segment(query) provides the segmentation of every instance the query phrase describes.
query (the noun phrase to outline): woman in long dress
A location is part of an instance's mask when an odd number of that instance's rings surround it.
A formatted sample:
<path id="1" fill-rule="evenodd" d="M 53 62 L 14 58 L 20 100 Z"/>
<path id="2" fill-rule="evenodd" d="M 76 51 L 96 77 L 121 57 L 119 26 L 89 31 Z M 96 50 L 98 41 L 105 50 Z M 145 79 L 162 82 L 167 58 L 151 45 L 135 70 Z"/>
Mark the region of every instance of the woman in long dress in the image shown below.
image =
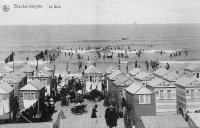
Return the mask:
<path id="1" fill-rule="evenodd" d="M 111 106 L 107 108 L 105 113 L 105 117 L 107 126 L 109 126 L 109 128 L 112 128 L 117 126 L 117 122 L 118 116 L 116 112 L 114 107 L 112 106 Z"/>
<path id="2" fill-rule="evenodd" d="M 97 115 L 96 114 L 98 105 L 95 105 L 92 111 L 91 119 L 92 118 L 97 118 Z"/>

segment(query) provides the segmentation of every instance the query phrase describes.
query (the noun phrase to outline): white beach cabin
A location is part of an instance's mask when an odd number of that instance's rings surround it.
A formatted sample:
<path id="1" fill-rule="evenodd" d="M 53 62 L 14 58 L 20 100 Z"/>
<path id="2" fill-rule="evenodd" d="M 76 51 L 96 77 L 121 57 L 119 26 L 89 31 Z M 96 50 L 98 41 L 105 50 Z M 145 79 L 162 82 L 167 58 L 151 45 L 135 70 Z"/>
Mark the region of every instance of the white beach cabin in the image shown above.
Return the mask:
<path id="1" fill-rule="evenodd" d="M 95 89 L 96 89 L 100 91 L 102 91 L 102 75 L 103 73 L 99 70 L 101 69 L 99 69 L 93 65 L 90 65 L 84 72 L 84 80 L 86 84 L 86 90 L 84 91 L 89 92 Z"/>
<path id="2" fill-rule="evenodd" d="M 156 101 L 156 111 L 157 115 L 172 114 L 176 114 L 176 86 L 175 86 L 164 80 L 159 78 L 156 78 L 152 79 L 153 80 L 147 82 L 146 87 L 151 90 L 155 93 Z"/>

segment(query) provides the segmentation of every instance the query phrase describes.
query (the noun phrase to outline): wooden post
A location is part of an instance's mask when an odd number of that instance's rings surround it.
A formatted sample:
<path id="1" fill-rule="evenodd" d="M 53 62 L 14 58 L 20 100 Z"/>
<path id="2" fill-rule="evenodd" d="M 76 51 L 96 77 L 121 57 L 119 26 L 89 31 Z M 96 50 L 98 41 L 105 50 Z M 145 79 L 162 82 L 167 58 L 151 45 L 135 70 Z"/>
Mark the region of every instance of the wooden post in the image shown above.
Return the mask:
<path id="1" fill-rule="evenodd" d="M 13 60 L 13 73 L 14 71 L 14 52 L 12 52 Z"/>
<path id="2" fill-rule="evenodd" d="M 36 69 L 38 70 L 38 59 L 36 59 L 37 61 Z"/>

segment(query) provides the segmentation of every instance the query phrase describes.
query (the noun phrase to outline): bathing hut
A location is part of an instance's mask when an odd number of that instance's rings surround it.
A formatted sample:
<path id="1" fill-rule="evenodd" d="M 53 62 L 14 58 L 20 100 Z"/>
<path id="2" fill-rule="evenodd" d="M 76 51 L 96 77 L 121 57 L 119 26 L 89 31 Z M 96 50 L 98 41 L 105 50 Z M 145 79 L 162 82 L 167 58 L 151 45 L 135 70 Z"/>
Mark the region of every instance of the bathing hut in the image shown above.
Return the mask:
<path id="1" fill-rule="evenodd" d="M 27 75 L 20 70 L 13 72 L 18 75 L 23 81 L 22 82 L 23 85 L 27 84 Z"/>
<path id="2" fill-rule="evenodd" d="M 193 64 L 189 65 L 184 68 L 184 72 L 185 74 L 194 78 L 200 80 L 200 64 Z"/>
<path id="3" fill-rule="evenodd" d="M 131 121 L 132 125 L 137 125 L 140 119 L 140 116 L 152 116 L 156 115 L 155 97 L 155 93 L 148 89 L 144 86 L 138 83 L 133 82 L 129 87 L 125 89 L 126 93 L 127 108 L 127 112 L 126 113 L 129 118 Z"/>
<path id="4" fill-rule="evenodd" d="M 14 96 L 18 97 L 19 89 L 24 86 L 23 83 L 23 79 L 21 77 L 14 73 L 10 73 L 8 74 L 1 79 L 1 82 L 3 82 L 7 83 L 12 87 L 14 88 Z"/>
<path id="5" fill-rule="evenodd" d="M 1 82 L 0 85 L 0 120 L 11 119 L 11 113 L 13 109 L 12 106 L 13 108 L 14 101 L 13 103 L 14 99 L 14 90 L 9 84 Z"/>
<path id="6" fill-rule="evenodd" d="M 45 95 L 50 95 L 51 94 L 52 86 L 53 73 L 50 72 L 44 69 L 40 69 L 35 71 L 33 76 L 32 77 L 33 80 L 37 79 L 42 83 L 46 85 L 46 89 L 47 91 Z"/>
<path id="7" fill-rule="evenodd" d="M 185 116 L 185 114 L 189 112 L 194 112 L 200 110 L 200 81 L 197 80 L 193 78 L 185 77 L 185 76 L 179 79 L 175 82 L 175 86 L 177 87 L 176 92 L 177 109 L 177 113 L 181 114 L 184 118 Z"/>
<path id="8" fill-rule="evenodd" d="M 120 100 L 121 97 L 126 97 L 125 94 L 125 90 L 124 89 L 131 85 L 133 82 L 134 81 L 125 75 L 122 75 L 114 81 L 113 82 L 113 89 L 112 87 L 114 94 L 115 92 L 118 97 L 116 97 Z"/>
<path id="9" fill-rule="evenodd" d="M 19 96 L 20 94 L 19 100 L 19 104 L 20 110 L 24 109 L 28 109 L 30 107 L 39 100 L 43 100 L 44 102 L 45 96 L 45 87 L 46 85 L 40 82 L 40 81 L 36 79 L 34 80 L 33 80 L 28 83 L 23 87 L 19 90 Z"/>
<path id="10" fill-rule="evenodd" d="M 21 71 L 27 75 L 27 82 L 30 82 L 32 79 L 33 73 L 34 75 L 34 70 L 31 66 L 27 65 L 25 65 L 19 70 Z"/>
<path id="11" fill-rule="evenodd" d="M 108 93 L 111 93 L 112 92 L 113 82 L 114 81 L 119 77 L 124 75 L 123 74 L 120 70 L 115 70 L 114 72 L 109 75 L 108 75 L 106 79 L 107 79 L 106 85 Z"/>
<path id="12" fill-rule="evenodd" d="M 146 87 L 155 93 L 156 103 L 156 111 L 157 115 L 162 115 L 166 113 L 169 113 L 176 114 L 176 86 L 175 86 L 172 84 L 162 79 L 155 77 L 157 78 L 152 79 L 152 80 L 147 82 L 146 85 Z"/>
<path id="13" fill-rule="evenodd" d="M 86 84 L 86 92 L 88 92 L 92 90 L 96 89 L 100 91 L 102 91 L 102 77 L 103 73 L 96 67 L 92 65 L 90 65 L 84 72 L 84 80 Z"/>

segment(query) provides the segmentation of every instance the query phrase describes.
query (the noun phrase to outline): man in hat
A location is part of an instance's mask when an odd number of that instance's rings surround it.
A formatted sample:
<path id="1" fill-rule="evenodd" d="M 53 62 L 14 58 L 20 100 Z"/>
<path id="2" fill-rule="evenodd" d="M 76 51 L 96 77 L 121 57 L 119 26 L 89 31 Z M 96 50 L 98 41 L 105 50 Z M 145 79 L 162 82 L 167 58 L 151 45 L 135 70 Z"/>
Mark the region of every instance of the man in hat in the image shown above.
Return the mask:
<path id="1" fill-rule="evenodd" d="M 118 117 L 114 107 L 112 105 L 106 109 L 105 116 L 107 126 L 109 126 L 109 128 L 112 128 L 117 126 L 117 121 Z"/>

